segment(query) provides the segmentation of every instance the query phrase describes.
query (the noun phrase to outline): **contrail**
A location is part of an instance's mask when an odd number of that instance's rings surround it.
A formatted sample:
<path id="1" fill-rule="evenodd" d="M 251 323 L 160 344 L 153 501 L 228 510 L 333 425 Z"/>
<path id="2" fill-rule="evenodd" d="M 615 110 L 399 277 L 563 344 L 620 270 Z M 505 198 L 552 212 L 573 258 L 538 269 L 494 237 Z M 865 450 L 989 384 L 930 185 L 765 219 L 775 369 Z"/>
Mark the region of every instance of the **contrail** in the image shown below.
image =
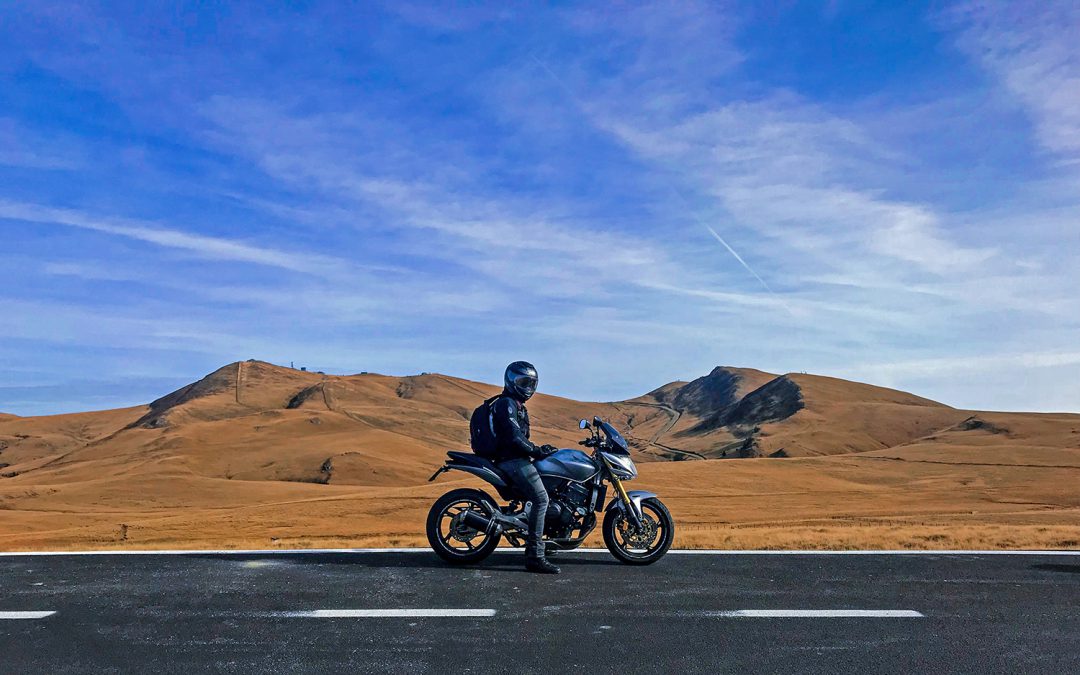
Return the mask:
<path id="1" fill-rule="evenodd" d="M 559 86 L 578 109 L 585 112 L 588 109 L 582 101 L 565 82 L 562 78 L 557 75 L 548 65 L 545 61 L 541 59 L 534 53 L 529 53 L 530 58 L 546 72 Z"/>
<path id="2" fill-rule="evenodd" d="M 775 296 L 776 294 L 771 288 L 745 261 L 711 226 L 703 225 L 731 254 L 744 268 L 758 280 L 767 291 Z"/>
<path id="3" fill-rule="evenodd" d="M 740 255 L 710 226 L 694 211 L 678 189 L 671 185 L 670 187 L 675 196 L 680 200 L 688 213 L 718 241 L 763 287 L 786 309 L 789 314 L 796 315 L 784 299 L 775 292 L 760 275 L 758 275 Z"/>
<path id="4" fill-rule="evenodd" d="M 712 235 L 750 274 L 754 276 L 767 291 L 777 300 L 781 303 L 788 313 L 794 315 L 794 312 L 784 299 L 777 295 L 762 277 L 756 273 L 734 249 L 709 225 L 702 223 L 703 227 L 709 231 Z"/>

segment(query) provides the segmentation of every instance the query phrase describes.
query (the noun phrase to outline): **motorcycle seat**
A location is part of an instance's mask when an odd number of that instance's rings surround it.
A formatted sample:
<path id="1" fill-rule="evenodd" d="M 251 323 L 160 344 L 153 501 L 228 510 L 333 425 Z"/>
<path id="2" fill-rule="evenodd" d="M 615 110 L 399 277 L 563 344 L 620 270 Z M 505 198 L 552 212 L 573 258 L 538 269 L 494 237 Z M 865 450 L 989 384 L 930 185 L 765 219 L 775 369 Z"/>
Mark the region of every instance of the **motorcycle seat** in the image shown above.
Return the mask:
<path id="1" fill-rule="evenodd" d="M 497 467 L 495 463 L 487 459 L 473 453 L 453 451 L 448 451 L 447 454 L 451 459 L 475 466 L 486 468 L 493 472 L 502 479 L 508 485 L 513 485 L 507 474 Z"/>

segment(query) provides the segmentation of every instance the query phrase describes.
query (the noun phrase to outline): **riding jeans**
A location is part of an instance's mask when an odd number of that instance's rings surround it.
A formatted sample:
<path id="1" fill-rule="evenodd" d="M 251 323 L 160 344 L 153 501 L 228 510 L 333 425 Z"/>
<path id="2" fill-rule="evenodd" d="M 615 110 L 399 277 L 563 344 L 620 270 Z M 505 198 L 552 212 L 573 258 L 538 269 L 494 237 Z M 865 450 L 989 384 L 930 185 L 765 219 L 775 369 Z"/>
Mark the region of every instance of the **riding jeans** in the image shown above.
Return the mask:
<path id="1" fill-rule="evenodd" d="M 532 505 L 529 515 L 529 533 L 527 538 L 526 553 L 529 558 L 544 558 L 545 549 L 542 541 L 546 513 L 549 505 L 549 497 L 538 472 L 529 459 L 521 458 L 499 462 L 497 466 L 509 476 L 515 486 Z"/>

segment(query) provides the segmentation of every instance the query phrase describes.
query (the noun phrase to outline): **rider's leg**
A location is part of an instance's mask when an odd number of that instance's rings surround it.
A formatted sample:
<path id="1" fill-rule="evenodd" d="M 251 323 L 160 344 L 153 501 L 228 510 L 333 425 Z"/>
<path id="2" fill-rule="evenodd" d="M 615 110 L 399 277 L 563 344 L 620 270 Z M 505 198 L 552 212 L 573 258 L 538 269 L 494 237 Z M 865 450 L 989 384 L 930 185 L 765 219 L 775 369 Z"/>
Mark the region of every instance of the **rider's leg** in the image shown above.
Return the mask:
<path id="1" fill-rule="evenodd" d="M 542 540 L 546 514 L 549 504 L 549 497 L 540 477 L 532 462 L 526 459 L 519 459 L 500 463 L 499 467 L 508 474 L 518 488 L 532 505 L 529 517 L 529 530 L 526 546 L 526 558 L 530 568 L 540 567 L 547 571 L 558 571 L 555 567 L 545 561 L 545 548 Z"/>

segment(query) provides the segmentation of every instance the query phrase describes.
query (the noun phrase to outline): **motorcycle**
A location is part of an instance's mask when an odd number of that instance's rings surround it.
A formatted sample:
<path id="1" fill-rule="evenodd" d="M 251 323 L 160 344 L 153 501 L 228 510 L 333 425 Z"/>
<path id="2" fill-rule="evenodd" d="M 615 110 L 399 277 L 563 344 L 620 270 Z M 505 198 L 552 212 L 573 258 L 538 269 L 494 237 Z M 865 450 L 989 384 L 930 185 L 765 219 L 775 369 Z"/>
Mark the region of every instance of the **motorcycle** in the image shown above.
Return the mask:
<path id="1" fill-rule="evenodd" d="M 572 448 L 562 449 L 534 462 L 550 498 L 545 524 L 544 537 L 548 550 L 571 550 L 580 546 L 597 525 L 597 513 L 604 511 L 602 530 L 604 543 L 612 555 L 623 563 L 634 565 L 648 565 L 661 559 L 671 546 L 674 535 L 674 522 L 668 510 L 655 494 L 643 491 L 627 491 L 622 484 L 637 477 L 637 470 L 630 456 L 627 442 L 615 428 L 595 416 L 592 424 L 583 419 L 578 427 L 591 433 L 578 444 L 592 449 L 591 454 Z M 450 564 L 475 564 L 487 558 L 504 538 L 515 547 L 523 546 L 528 533 L 528 518 L 532 505 L 515 488 L 510 480 L 493 462 L 472 453 L 449 451 L 447 462 L 430 477 L 429 483 L 450 470 L 464 471 L 487 481 L 508 504 L 501 504 L 484 491 L 472 488 L 455 489 L 441 496 L 429 511 L 426 526 L 427 537 L 434 552 Z M 606 482 L 612 486 L 615 494 L 605 508 L 607 488 Z"/>

